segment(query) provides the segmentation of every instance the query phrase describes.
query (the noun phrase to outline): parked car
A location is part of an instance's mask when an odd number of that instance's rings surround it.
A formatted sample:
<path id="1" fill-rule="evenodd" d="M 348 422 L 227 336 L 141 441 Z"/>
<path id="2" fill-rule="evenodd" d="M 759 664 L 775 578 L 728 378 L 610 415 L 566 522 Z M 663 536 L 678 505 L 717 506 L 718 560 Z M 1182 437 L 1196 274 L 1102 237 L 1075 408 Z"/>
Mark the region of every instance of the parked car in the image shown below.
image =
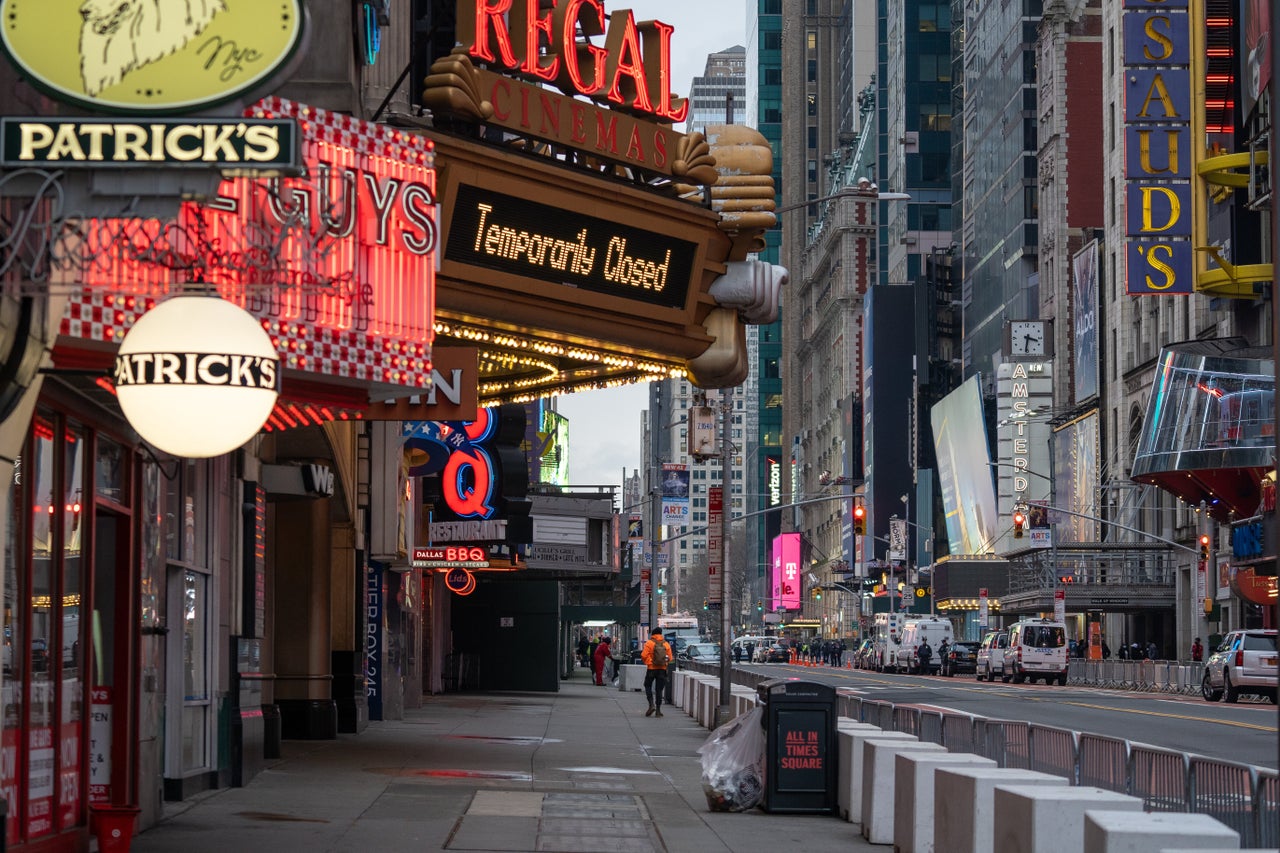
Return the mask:
<path id="1" fill-rule="evenodd" d="M 975 642 L 960 641 L 951 643 L 941 661 L 941 676 L 952 677 L 958 673 L 965 673 L 976 672 L 977 653 L 980 645 Z"/>
<path id="2" fill-rule="evenodd" d="M 1215 702 L 1223 698 L 1230 703 L 1237 702 L 1241 694 L 1251 694 L 1268 697 L 1274 705 L 1277 701 L 1277 631 L 1273 629 L 1248 629 L 1228 632 L 1219 648 L 1206 661 L 1202 685 L 1202 694 L 1205 700 Z"/>
<path id="3" fill-rule="evenodd" d="M 1005 671 L 1004 662 L 1004 653 L 1008 646 L 1008 632 L 1002 630 L 990 632 L 984 636 L 976 656 L 975 667 L 975 677 L 980 680 L 994 681 L 997 675 L 1003 676 Z"/>
<path id="4" fill-rule="evenodd" d="M 778 643 L 773 644 L 757 650 L 759 662 L 766 663 L 786 663 L 790 661 L 790 650 L 785 646 Z"/>
<path id="5" fill-rule="evenodd" d="M 720 664 L 720 647 L 718 643 L 698 642 L 696 643 L 688 643 L 682 651 L 677 653 L 677 657 L 687 661 L 708 664 Z"/>

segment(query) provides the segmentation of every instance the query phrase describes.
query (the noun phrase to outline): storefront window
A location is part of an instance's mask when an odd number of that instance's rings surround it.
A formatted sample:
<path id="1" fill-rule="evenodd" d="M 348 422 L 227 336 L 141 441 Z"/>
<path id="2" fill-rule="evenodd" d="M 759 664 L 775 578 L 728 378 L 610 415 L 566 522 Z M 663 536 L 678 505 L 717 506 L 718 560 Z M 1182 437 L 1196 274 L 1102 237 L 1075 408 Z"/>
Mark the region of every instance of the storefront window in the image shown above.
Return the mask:
<path id="1" fill-rule="evenodd" d="M 95 464 L 95 491 L 98 497 L 120 504 L 127 504 L 129 500 L 129 459 L 127 450 L 120 444 L 104 436 L 98 436 Z"/>
<path id="2" fill-rule="evenodd" d="M 73 424 L 65 432 L 64 451 L 64 500 L 62 508 L 62 579 L 58 604 L 61 617 L 59 644 L 60 695 L 58 703 L 58 829 L 64 829 L 79 824 L 82 762 L 81 755 L 84 691 L 81 664 L 82 641 L 80 616 L 83 591 L 84 564 L 82 551 L 84 522 L 90 507 L 85 501 L 84 486 L 86 479 L 83 428 Z"/>
<path id="3" fill-rule="evenodd" d="M 209 695 L 207 672 L 207 577 L 188 569 L 184 574 L 183 587 L 183 616 L 182 625 L 184 677 L 183 743 L 182 748 L 184 771 L 190 771 L 207 765 L 206 736 Z"/>
<path id="4" fill-rule="evenodd" d="M 50 644 L 55 639 L 52 625 L 53 577 L 52 565 L 58 501 L 62 494 L 55 481 L 54 423 L 51 417 L 36 416 L 34 430 L 34 452 L 28 472 L 32 479 L 33 499 L 31 553 L 30 627 L 28 697 L 30 713 L 27 732 L 27 806 L 24 817 L 27 838 L 35 838 L 51 833 L 53 829 L 54 754 L 53 715 L 54 691 L 50 662 Z"/>
<path id="5" fill-rule="evenodd" d="M 3 660 L 2 698 L 3 706 L 3 727 L 0 733 L 0 796 L 4 797 L 14 818 L 7 821 L 6 845 L 11 846 L 17 842 L 22 821 L 15 818 L 24 813 L 23 785 L 19 783 L 19 748 L 24 695 L 21 688 L 25 673 L 25 659 L 20 650 L 26 647 L 23 638 L 23 622 L 18 616 L 24 610 L 25 560 L 20 559 L 20 543 L 24 541 L 27 527 L 22 485 L 24 479 L 23 460 L 19 458 L 10 482 L 0 484 L 9 493 L 9 508 L 7 530 L 4 543 Z"/>

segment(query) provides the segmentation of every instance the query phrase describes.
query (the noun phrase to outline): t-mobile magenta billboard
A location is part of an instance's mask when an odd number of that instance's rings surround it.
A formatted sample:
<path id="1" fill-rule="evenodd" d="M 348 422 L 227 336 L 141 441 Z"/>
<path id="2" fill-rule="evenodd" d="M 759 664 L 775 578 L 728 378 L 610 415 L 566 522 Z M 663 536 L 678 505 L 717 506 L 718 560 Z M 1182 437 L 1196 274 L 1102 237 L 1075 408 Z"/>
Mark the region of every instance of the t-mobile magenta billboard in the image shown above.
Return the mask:
<path id="1" fill-rule="evenodd" d="M 774 609 L 800 610 L 800 533 L 785 533 L 774 538 L 772 544 L 772 557 L 771 598 Z"/>

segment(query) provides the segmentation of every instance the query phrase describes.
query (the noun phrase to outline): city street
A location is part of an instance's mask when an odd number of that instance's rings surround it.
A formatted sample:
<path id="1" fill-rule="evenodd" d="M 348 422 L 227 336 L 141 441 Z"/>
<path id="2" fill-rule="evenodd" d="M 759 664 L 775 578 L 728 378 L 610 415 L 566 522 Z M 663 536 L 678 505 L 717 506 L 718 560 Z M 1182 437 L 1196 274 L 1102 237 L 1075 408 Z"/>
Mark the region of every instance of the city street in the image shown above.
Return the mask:
<path id="1" fill-rule="evenodd" d="M 866 699 L 952 712 L 1023 721 L 1120 738 L 1134 742 L 1274 769 L 1277 765 L 1278 706 L 1246 696 L 1236 705 L 1206 702 L 1199 696 L 1138 692 L 1091 687 L 979 682 L 970 675 L 950 678 L 891 674 L 851 669 L 774 664 L 743 667 L 751 671 L 823 682 Z"/>

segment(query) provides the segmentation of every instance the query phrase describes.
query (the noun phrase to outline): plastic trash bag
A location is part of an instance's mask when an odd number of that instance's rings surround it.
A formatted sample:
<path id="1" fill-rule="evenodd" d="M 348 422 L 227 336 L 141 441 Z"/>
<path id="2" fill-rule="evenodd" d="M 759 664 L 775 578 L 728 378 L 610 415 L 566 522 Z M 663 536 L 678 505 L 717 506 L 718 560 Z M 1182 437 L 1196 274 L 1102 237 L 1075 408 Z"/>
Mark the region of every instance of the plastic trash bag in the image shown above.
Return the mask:
<path id="1" fill-rule="evenodd" d="M 762 799 L 766 742 L 762 721 L 763 709 L 757 705 L 753 710 L 730 721 L 713 731 L 698 751 L 701 756 L 703 786 L 710 810 L 737 812 L 746 811 L 757 806 Z"/>

